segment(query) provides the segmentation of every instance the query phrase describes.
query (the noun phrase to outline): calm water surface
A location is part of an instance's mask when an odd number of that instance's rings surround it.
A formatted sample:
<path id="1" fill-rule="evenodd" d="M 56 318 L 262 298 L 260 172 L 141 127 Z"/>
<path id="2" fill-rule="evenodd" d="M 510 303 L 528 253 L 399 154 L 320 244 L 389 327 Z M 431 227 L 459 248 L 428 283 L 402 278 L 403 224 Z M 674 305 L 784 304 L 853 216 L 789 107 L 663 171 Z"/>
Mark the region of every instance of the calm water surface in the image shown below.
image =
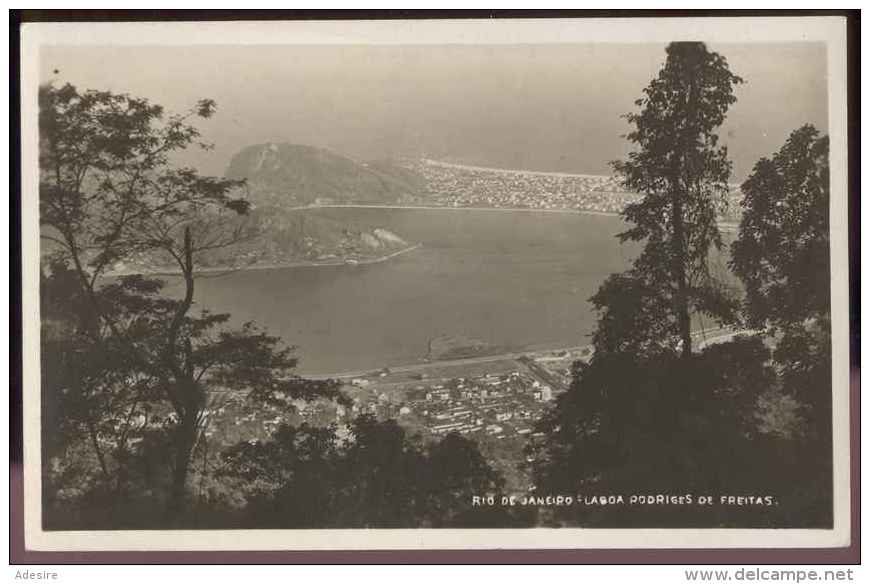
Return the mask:
<path id="1" fill-rule="evenodd" d="M 619 245 L 614 236 L 624 225 L 617 217 L 526 212 L 352 209 L 324 209 L 308 211 L 375 227 L 384 227 L 424 247 L 380 264 L 357 266 L 310 267 L 247 271 L 197 281 L 198 306 L 232 313 L 235 322 L 255 321 L 297 348 L 301 373 L 327 373 L 418 362 L 426 355 L 429 338 L 441 335 L 462 335 L 506 347 L 585 344 L 595 323 L 588 299 L 607 275 L 626 269 L 637 248 Z"/>

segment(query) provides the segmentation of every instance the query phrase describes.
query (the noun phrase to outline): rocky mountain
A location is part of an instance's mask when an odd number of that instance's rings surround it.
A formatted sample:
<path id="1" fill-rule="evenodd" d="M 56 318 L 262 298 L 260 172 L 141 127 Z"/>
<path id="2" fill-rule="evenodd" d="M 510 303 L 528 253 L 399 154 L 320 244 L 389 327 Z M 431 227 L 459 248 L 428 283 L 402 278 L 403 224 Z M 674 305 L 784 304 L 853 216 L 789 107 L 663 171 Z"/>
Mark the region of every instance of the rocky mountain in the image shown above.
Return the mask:
<path id="1" fill-rule="evenodd" d="M 257 205 L 270 205 L 285 207 L 320 204 L 357 203 L 364 204 L 405 202 L 415 200 L 422 189 L 423 179 L 412 171 L 395 165 L 387 161 L 359 162 L 325 149 L 304 145 L 284 143 L 280 144 L 269 143 L 250 146 L 240 151 L 232 158 L 225 174 L 228 178 L 247 179 L 252 201 Z"/>
<path id="2" fill-rule="evenodd" d="M 305 264 L 366 263 L 388 257 L 411 247 L 406 234 L 395 234 L 374 222 L 357 220 L 353 213 L 330 213 L 328 209 L 309 209 L 305 207 L 335 204 L 385 204 L 417 201 L 424 180 L 417 173 L 387 161 L 359 162 L 327 150 L 310 146 L 284 143 L 255 145 L 243 149 L 232 158 L 225 173 L 226 177 L 247 180 L 247 198 L 252 204 L 248 215 L 237 219 L 247 233 L 256 234 L 233 246 L 200 254 L 197 259 L 202 268 L 222 269 L 232 267 L 276 266 Z M 169 273 L 175 269 L 171 261 L 152 253 L 144 253 L 114 265 L 113 273 Z"/>
<path id="3" fill-rule="evenodd" d="M 227 178 L 246 179 L 248 196 L 252 204 L 250 216 L 245 219 L 260 234 L 257 238 L 233 249 L 234 260 L 257 264 L 277 265 L 301 262 L 361 262 L 389 255 L 410 245 L 402 235 L 392 233 L 377 225 L 359 223 L 350 219 L 338 220 L 328 214 L 299 208 L 314 205 L 347 204 L 385 204 L 417 201 L 424 180 L 413 171 L 385 161 L 359 162 L 325 149 L 305 145 L 268 143 L 250 146 L 239 151 L 231 160 L 225 173 Z M 225 257 L 207 258 L 207 263 L 218 266 L 226 263 Z"/>

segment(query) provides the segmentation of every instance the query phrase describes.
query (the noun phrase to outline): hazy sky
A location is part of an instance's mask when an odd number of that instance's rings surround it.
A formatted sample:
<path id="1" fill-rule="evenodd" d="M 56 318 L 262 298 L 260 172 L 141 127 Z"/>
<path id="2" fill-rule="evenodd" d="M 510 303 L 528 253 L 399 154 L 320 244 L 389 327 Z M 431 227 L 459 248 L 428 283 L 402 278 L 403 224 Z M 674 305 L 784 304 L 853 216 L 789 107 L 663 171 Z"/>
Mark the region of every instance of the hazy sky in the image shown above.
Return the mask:
<path id="1" fill-rule="evenodd" d="M 621 115 L 634 109 L 633 102 L 664 63 L 664 45 L 576 44 L 569 45 L 467 46 L 239 46 L 42 48 L 41 81 L 70 82 L 81 88 L 108 89 L 146 97 L 172 111 L 182 111 L 206 96 L 218 102 L 217 116 L 201 124 L 203 135 L 217 146 L 212 152 L 191 154 L 185 161 L 208 173 L 222 174 L 231 156 L 244 146 L 266 142 L 288 142 L 323 146 L 357 159 L 423 155 L 434 158 L 487 166 L 587 173 L 609 173 L 608 161 L 624 156 L 629 144 L 620 136 L 629 129 Z M 732 71 L 746 80 L 719 134 L 729 146 L 736 179 L 742 179 L 759 157 L 778 150 L 790 131 L 807 121 L 827 131 L 826 57 L 824 44 L 710 45 L 727 58 Z"/>

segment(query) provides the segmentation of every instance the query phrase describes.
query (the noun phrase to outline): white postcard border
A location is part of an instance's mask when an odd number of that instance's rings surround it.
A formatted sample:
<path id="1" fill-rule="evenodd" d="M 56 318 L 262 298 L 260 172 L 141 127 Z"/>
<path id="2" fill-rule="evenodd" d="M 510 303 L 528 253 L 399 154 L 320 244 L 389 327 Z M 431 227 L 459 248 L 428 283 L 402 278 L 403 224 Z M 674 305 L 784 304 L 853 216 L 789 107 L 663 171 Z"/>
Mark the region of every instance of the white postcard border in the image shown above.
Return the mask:
<path id="1" fill-rule="evenodd" d="M 50 551 L 217 550 L 510 549 L 648 549 L 823 548 L 844 547 L 850 544 L 849 285 L 847 194 L 846 20 L 838 17 L 745 18 L 648 18 L 626 19 L 342 21 L 138 23 L 27 23 L 21 28 L 22 207 L 24 492 L 26 549 Z M 702 40 L 713 43 L 826 42 L 828 50 L 828 89 L 831 181 L 831 261 L 834 446 L 834 528 L 829 530 L 783 529 L 594 529 L 572 528 L 484 529 L 400 529 L 274 530 L 43 531 L 41 522 L 39 302 L 38 151 L 37 102 L 39 47 L 45 45 L 251 45 L 377 44 L 381 45 L 613 43 L 665 43 L 675 40 Z"/>

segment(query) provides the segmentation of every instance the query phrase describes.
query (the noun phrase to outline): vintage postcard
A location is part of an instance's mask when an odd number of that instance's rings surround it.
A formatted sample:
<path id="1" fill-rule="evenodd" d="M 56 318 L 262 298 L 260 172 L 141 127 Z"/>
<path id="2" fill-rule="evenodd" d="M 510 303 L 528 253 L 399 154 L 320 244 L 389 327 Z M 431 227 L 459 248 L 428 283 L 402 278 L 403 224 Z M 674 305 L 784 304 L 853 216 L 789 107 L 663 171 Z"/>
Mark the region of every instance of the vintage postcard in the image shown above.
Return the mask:
<path id="1" fill-rule="evenodd" d="M 840 17 L 93 23 L 27 23 L 22 28 L 22 192 L 24 307 L 24 483 L 26 546 L 34 550 L 260 550 L 693 548 L 832 548 L 850 545 L 846 81 L 846 21 Z"/>

